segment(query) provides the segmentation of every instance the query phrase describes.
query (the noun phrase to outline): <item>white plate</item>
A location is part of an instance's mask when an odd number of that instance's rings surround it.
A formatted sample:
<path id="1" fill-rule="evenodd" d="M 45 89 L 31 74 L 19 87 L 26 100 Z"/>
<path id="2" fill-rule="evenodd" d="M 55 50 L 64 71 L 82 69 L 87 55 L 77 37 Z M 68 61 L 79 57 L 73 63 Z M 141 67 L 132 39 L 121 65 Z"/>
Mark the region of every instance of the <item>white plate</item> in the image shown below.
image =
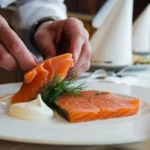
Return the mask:
<path id="1" fill-rule="evenodd" d="M 0 105 L 0 139 L 25 142 L 46 144 L 77 145 L 94 145 L 117 144 L 121 144 L 126 143 L 137 142 L 142 141 L 148 138 L 149 130 L 148 126 L 150 115 L 150 109 L 149 104 L 145 101 L 150 102 L 150 89 L 133 87 L 129 86 L 122 85 L 118 85 L 111 83 L 103 83 L 89 82 L 87 88 L 113 92 L 120 94 L 127 95 L 140 98 L 144 101 L 140 110 L 140 114 L 130 117 L 114 119 L 86 122 L 88 123 L 77 123 L 73 124 L 69 123 L 59 116 L 56 116 L 52 121 L 48 122 L 37 122 L 20 120 L 9 117 L 4 111 L 7 108 L 3 105 Z M 5 85 L 0 85 L 0 95 L 8 94 L 16 92 L 19 88 L 21 84 L 9 84 Z"/>

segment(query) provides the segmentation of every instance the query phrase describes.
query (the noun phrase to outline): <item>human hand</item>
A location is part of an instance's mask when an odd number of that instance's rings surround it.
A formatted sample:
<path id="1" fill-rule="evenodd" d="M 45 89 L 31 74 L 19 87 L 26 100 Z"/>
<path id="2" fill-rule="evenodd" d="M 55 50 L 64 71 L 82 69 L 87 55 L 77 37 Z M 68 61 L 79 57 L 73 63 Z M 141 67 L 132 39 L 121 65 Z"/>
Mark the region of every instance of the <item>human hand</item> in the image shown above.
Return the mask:
<path id="1" fill-rule="evenodd" d="M 0 16 L 0 67 L 1 67 L 9 71 L 15 70 L 18 66 L 19 65 L 24 72 L 28 71 L 36 65 L 36 60 L 35 56 L 33 56 L 23 43 L 21 40 L 14 31 L 10 28 L 8 24 L 2 16 Z"/>
<path id="2" fill-rule="evenodd" d="M 38 49 L 41 53 L 45 59 L 56 56 L 57 55 L 69 52 L 73 54 L 74 59 L 75 63 L 75 66 L 71 69 L 70 70 L 68 74 L 71 75 L 79 75 L 83 72 L 87 71 L 89 69 L 90 65 L 90 59 L 92 54 L 90 45 L 88 39 L 89 41 L 89 35 L 85 28 L 84 27 L 82 22 L 77 19 L 73 18 L 69 18 L 65 20 L 55 21 L 49 21 L 42 24 L 37 30 L 34 35 L 34 40 Z"/>

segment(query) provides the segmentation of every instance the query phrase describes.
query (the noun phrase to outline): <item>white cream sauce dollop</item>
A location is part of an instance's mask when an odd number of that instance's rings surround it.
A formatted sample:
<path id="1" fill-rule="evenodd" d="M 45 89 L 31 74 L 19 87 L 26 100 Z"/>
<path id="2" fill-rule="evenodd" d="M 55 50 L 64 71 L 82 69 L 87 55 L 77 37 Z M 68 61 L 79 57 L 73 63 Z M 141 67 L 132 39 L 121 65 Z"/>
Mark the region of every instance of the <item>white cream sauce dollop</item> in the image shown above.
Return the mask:
<path id="1" fill-rule="evenodd" d="M 20 119 L 25 120 L 42 121 L 46 120 L 50 120 L 54 115 L 54 114 L 53 110 L 46 105 L 43 101 L 40 94 L 39 93 L 36 99 L 29 102 L 20 103 L 12 104 L 9 109 L 9 113 L 8 111 L 9 116 Z"/>

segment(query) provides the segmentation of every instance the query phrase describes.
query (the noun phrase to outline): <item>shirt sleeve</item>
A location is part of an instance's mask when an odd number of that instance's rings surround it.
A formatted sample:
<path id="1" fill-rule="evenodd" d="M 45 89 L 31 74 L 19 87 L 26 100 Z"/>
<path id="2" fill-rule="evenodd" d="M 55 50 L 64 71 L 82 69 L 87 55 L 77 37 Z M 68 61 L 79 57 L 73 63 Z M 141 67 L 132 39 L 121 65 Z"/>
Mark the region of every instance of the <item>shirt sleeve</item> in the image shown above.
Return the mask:
<path id="1" fill-rule="evenodd" d="M 38 60 L 42 60 L 42 58 L 40 54 L 33 46 L 30 40 L 30 30 L 33 24 L 37 21 L 43 19 L 41 18 L 50 17 L 55 17 L 61 20 L 61 19 L 65 19 L 67 18 L 66 7 L 64 3 L 64 0 L 17 0 L 17 7 L 16 12 L 12 21 L 13 27 L 14 25 L 15 30 L 21 38 L 30 51 L 36 56 Z"/>
<path id="2" fill-rule="evenodd" d="M 39 20 L 45 17 L 55 17 L 61 19 L 65 19 L 67 18 L 66 11 L 66 7 L 63 2 L 65 1 L 63 0 L 18 0 L 17 3 L 17 14 L 19 14 L 20 26 L 20 28 L 24 29 L 29 30 L 34 23 Z"/>
<path id="3" fill-rule="evenodd" d="M 12 3 L 16 1 L 14 0 L 0 0 L 0 8 L 4 8 L 8 6 Z"/>

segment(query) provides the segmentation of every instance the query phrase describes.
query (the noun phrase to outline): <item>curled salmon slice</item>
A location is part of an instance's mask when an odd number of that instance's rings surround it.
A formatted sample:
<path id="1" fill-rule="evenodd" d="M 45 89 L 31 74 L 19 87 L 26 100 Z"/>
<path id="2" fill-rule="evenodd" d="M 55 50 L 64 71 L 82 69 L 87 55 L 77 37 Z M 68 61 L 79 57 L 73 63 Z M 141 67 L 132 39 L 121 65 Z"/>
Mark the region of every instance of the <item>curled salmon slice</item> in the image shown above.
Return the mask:
<path id="1" fill-rule="evenodd" d="M 74 63 L 73 62 L 72 54 L 68 53 L 66 54 L 60 55 L 50 59 L 46 60 L 38 65 L 34 68 L 24 75 L 24 81 L 20 89 L 17 93 L 12 96 L 11 102 L 12 104 L 15 103 L 26 102 L 30 101 L 34 99 L 38 93 L 40 88 L 44 85 L 51 81 L 55 76 L 59 76 L 62 81 L 66 76 L 69 69 L 69 68 L 73 67 Z"/>

